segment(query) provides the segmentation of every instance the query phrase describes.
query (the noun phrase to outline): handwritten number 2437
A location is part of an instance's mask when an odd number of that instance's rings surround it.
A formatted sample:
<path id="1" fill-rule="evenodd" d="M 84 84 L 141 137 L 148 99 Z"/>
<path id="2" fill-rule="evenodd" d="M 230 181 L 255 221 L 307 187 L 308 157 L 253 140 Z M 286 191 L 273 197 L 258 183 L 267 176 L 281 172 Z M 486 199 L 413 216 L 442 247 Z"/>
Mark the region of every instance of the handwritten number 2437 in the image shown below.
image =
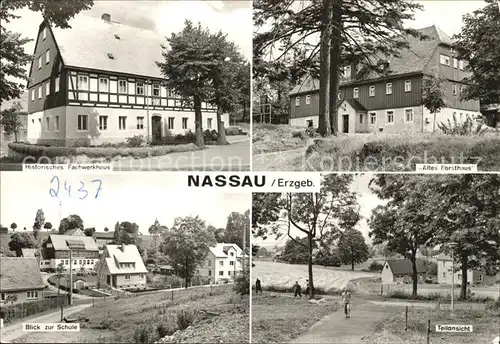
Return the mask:
<path id="1" fill-rule="evenodd" d="M 49 193 L 52 197 L 59 197 L 60 190 L 61 188 L 61 184 L 60 179 L 55 175 L 51 180 L 50 184 L 54 186 L 50 188 Z M 88 197 L 89 191 L 85 187 L 85 183 L 82 181 L 80 181 L 80 186 L 77 191 L 79 194 L 79 199 L 83 200 Z M 98 179 L 90 181 L 93 184 L 98 184 L 96 189 L 94 198 L 98 198 L 99 194 L 102 189 L 102 181 Z M 69 197 L 71 198 L 72 186 L 65 180 L 63 186 L 65 191 L 67 191 Z"/>

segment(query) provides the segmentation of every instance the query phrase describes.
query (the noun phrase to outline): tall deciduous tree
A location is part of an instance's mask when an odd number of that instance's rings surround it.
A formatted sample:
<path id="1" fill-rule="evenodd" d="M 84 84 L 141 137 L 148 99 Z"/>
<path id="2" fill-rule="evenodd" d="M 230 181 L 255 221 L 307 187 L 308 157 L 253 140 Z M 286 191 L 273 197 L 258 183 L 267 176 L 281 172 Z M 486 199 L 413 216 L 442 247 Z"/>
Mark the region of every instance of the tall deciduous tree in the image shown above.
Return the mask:
<path id="1" fill-rule="evenodd" d="M 16 256 L 21 258 L 22 254 L 22 249 L 25 248 L 35 248 L 36 246 L 36 241 L 34 237 L 29 233 L 21 233 L 17 232 L 12 234 L 8 245 L 9 246 L 9 250 L 12 251 L 16 252 Z"/>
<path id="2" fill-rule="evenodd" d="M 21 0 L 3 0 L 0 9 L 0 23 L 2 24 L 0 30 L 0 55 L 2 59 L 0 66 L 0 105 L 5 100 L 19 98 L 24 88 L 24 82 L 15 81 L 21 79 L 27 80 L 27 76 L 25 68 L 32 60 L 32 56 L 28 54 L 24 51 L 24 45 L 32 40 L 31 39 L 23 38 L 20 34 L 9 31 L 4 25 L 14 19 L 21 18 L 13 12 L 23 8 L 27 8 L 32 11 L 41 13 L 45 20 L 57 27 L 66 28 L 70 27 L 68 21 L 82 11 L 90 9 L 93 5 L 93 0 L 53 1 Z"/>
<path id="3" fill-rule="evenodd" d="M 356 264 L 360 264 L 368 260 L 369 256 L 369 250 L 364 238 L 361 232 L 353 228 L 348 228 L 341 234 L 339 239 L 338 246 L 339 257 L 343 264 L 350 264 L 353 271 Z"/>
<path id="4" fill-rule="evenodd" d="M 278 220 L 280 215 L 280 211 L 284 208 L 282 194 L 278 193 L 252 193 L 252 235 L 255 237 L 260 237 L 265 240 L 268 235 L 268 230 L 267 225 Z"/>
<path id="5" fill-rule="evenodd" d="M 290 0 L 281 1 L 267 0 L 254 1 L 254 25 L 257 33 L 254 37 L 254 65 L 258 65 L 255 71 L 259 75 L 265 75 L 276 69 L 286 73 L 291 80 L 307 75 L 320 79 L 320 107 L 319 120 L 320 134 L 327 136 L 331 130 L 337 131 L 333 123 L 329 123 L 331 117 L 336 118 L 337 108 L 336 91 L 339 85 L 335 81 L 340 72 L 340 66 L 360 65 L 365 70 L 379 71 L 379 60 L 387 55 L 398 56 L 401 49 L 408 47 L 408 42 L 400 38 L 407 35 L 421 36 L 417 30 L 404 27 L 404 22 L 413 18 L 413 12 L 423 7 L 409 0 L 361 0 L 357 1 L 337 0 L 312 1 L 306 2 Z M 330 109 L 334 109 L 333 114 L 328 113 Z M 290 55 L 294 56 L 290 64 Z M 331 73 L 337 74 L 332 78 Z"/>
<path id="6" fill-rule="evenodd" d="M 205 223 L 199 216 L 193 217 L 188 217 L 179 217 L 174 220 L 174 225 L 163 236 L 163 241 L 161 245 L 161 251 L 167 258 L 168 263 L 172 266 L 174 273 L 185 280 L 185 287 L 187 288 L 190 281 L 194 276 L 197 268 L 205 258 L 208 252 L 208 247 L 215 244 L 215 240 L 211 232 L 207 231 Z"/>
<path id="7" fill-rule="evenodd" d="M 38 209 L 36 213 L 35 220 L 33 226 L 33 234 L 36 240 L 38 238 L 38 234 L 45 222 L 45 218 L 44 213 L 42 209 Z"/>
<path id="8" fill-rule="evenodd" d="M 79 215 L 73 214 L 67 217 L 62 219 L 59 225 L 59 234 L 65 234 L 68 230 L 77 229 L 84 230 L 84 226 L 83 221 Z"/>
<path id="9" fill-rule="evenodd" d="M 95 227 L 91 227 L 89 228 L 85 228 L 84 231 L 83 231 L 86 236 L 91 236 L 89 237 L 93 236 L 96 231 Z"/>
<path id="10" fill-rule="evenodd" d="M 427 75 L 423 77 L 422 86 L 422 103 L 430 112 L 433 116 L 433 132 L 436 128 L 436 115 L 440 110 L 446 106 L 444 99 L 445 97 L 445 79 L 439 76 L 431 75 Z"/>
<path id="11" fill-rule="evenodd" d="M 10 226 L 10 227 L 14 232 L 17 228 L 17 225 L 14 221 Z"/>
<path id="12" fill-rule="evenodd" d="M 16 102 L 13 106 L 7 109 L 2 110 L 1 113 L 0 124 L 3 126 L 5 133 L 9 135 L 14 134 L 14 138 L 17 143 L 18 138 L 18 134 L 19 130 L 23 127 L 23 123 L 20 117 L 20 114 L 22 107 L 20 103 Z"/>
<path id="13" fill-rule="evenodd" d="M 43 228 L 48 230 L 49 232 L 53 227 L 53 226 L 51 222 L 45 222 L 44 226 L 43 227 Z"/>
<path id="14" fill-rule="evenodd" d="M 388 250 L 399 253 L 410 260 L 412 265 L 412 297 L 416 298 L 418 294 L 418 285 L 416 256 L 418 251 L 421 247 L 426 246 L 433 240 L 435 233 L 432 223 L 432 216 L 430 216 L 426 201 L 428 197 L 432 197 L 432 190 L 422 186 L 422 177 L 417 175 L 386 175 L 382 174 L 377 176 L 369 183 L 372 190 L 380 199 L 388 201 L 384 205 L 380 205 L 373 209 L 369 224 L 371 230 L 369 234 L 373 239 L 374 244 L 386 243 Z"/>
<path id="15" fill-rule="evenodd" d="M 232 243 L 236 244 L 245 251 L 249 247 L 250 243 L 249 231 L 250 227 L 250 223 L 249 214 L 247 213 L 232 212 L 228 217 L 226 227 L 223 234 L 222 241 L 228 243 Z M 243 236 L 246 235 L 245 246 L 243 242 Z"/>
<path id="16" fill-rule="evenodd" d="M 500 11 L 498 7 L 498 1 L 494 0 L 485 0 L 486 6 L 472 13 L 463 16 L 463 24 L 461 32 L 454 36 L 455 42 L 454 46 L 457 52 L 457 58 L 467 61 L 467 67 L 473 74 L 469 77 L 464 78 L 463 82 L 468 84 L 461 96 L 464 99 L 479 99 L 481 103 L 489 104 L 500 103 L 500 41 L 498 33 L 498 29 L 500 26 Z"/>

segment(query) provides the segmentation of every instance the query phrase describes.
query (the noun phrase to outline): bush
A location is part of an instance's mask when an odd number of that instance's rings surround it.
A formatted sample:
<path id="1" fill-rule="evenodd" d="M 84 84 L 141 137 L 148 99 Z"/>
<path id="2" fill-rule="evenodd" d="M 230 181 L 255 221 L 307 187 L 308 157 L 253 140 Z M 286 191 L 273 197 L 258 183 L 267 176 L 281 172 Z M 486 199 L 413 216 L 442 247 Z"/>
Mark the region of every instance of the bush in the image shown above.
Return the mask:
<path id="1" fill-rule="evenodd" d="M 313 138 L 317 136 L 317 130 L 313 127 L 309 127 L 306 129 L 306 133 L 308 137 Z"/>
<path id="2" fill-rule="evenodd" d="M 243 135 L 243 131 L 238 127 L 226 127 L 225 130 L 226 136 Z"/>
<path id="3" fill-rule="evenodd" d="M 159 339 L 157 335 L 157 333 L 150 324 L 144 324 L 135 329 L 133 336 L 134 342 L 138 344 L 148 344 L 153 343 Z"/>
<path id="4" fill-rule="evenodd" d="M 144 145 L 145 144 L 145 140 L 143 135 L 135 135 L 132 137 L 130 137 L 126 139 L 127 145 L 129 147 L 140 147 Z"/>
<path id="5" fill-rule="evenodd" d="M 249 276 L 248 272 L 245 272 L 236 277 L 234 288 L 234 291 L 239 294 L 242 295 L 248 295 L 250 291 L 250 283 Z"/>
<path id="6" fill-rule="evenodd" d="M 176 328 L 174 328 L 168 324 L 164 323 L 161 323 L 156 326 L 156 328 L 157 332 L 160 338 L 164 338 L 163 337 L 172 335 L 176 330 Z"/>
<path id="7" fill-rule="evenodd" d="M 204 140 L 208 142 L 211 142 L 216 141 L 219 136 L 217 132 L 218 131 L 212 130 L 207 129 L 204 133 Z"/>
<path id="8" fill-rule="evenodd" d="M 381 264 L 375 261 L 371 261 L 373 262 L 369 265 L 369 270 L 372 271 L 382 271 L 383 267 L 383 264 Z"/>
<path id="9" fill-rule="evenodd" d="M 455 113 L 452 118 L 453 120 L 448 119 L 446 124 L 442 122 L 439 124 L 437 124 L 438 128 L 445 134 L 451 135 L 466 136 L 476 135 L 481 133 L 482 124 L 475 126 L 475 121 L 468 115 L 466 116 L 466 120 L 462 122 L 457 121 Z"/>
<path id="10" fill-rule="evenodd" d="M 196 314 L 194 310 L 187 308 L 183 308 L 178 311 L 176 315 L 177 319 L 177 325 L 179 329 L 179 330 L 183 330 L 192 325 L 193 325 L 196 319 Z"/>

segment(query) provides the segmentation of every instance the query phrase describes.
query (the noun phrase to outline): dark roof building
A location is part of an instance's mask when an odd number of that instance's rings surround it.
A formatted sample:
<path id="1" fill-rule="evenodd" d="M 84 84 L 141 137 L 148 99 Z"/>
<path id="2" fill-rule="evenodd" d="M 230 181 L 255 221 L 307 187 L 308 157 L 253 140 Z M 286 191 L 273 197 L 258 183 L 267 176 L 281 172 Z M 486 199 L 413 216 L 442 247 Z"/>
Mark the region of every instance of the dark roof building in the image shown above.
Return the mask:
<path id="1" fill-rule="evenodd" d="M 37 260 L 33 258 L 23 258 L 3 257 L 0 261 L 0 292 L 4 293 L 29 290 L 39 290 L 45 288 L 39 268 Z"/>
<path id="2" fill-rule="evenodd" d="M 432 132 L 438 129 L 438 124 L 454 117 L 463 122 L 467 117 L 479 118 L 479 100 L 462 101 L 459 96 L 466 86 L 461 80 L 469 74 L 464 61 L 457 60 L 452 39 L 437 27 L 431 26 L 420 30 L 426 39 L 408 37 L 409 49 L 402 49 L 399 56 L 380 57 L 374 58 L 380 67 L 377 73 L 355 65 L 344 66 L 338 94 L 332 95 L 338 99 L 339 108 L 338 115 L 338 132 L 343 133 L 380 132 L 396 133 L 409 132 Z M 319 81 L 307 76 L 302 82 L 294 87 L 290 93 L 291 108 L 290 113 L 290 124 L 296 126 L 317 126 L 319 110 Z M 435 117 L 422 105 L 422 80 L 426 75 L 439 75 L 445 79 L 445 106 Z"/>

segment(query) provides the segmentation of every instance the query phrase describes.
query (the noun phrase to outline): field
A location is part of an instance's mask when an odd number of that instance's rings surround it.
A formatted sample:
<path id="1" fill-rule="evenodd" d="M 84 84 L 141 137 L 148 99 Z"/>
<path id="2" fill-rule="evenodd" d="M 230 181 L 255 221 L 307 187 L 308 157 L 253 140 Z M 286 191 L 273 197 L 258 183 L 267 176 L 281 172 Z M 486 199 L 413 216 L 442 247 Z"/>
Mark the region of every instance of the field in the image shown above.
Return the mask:
<path id="1" fill-rule="evenodd" d="M 339 307 L 338 303 L 330 299 L 318 304 L 311 304 L 305 297 L 299 298 L 287 297 L 281 294 L 274 294 L 266 292 L 262 295 L 254 295 L 252 302 L 252 343 L 285 343 L 295 338 L 311 327 L 315 323 L 325 316 L 336 311 Z"/>
<path id="2" fill-rule="evenodd" d="M 408 331 L 405 331 L 405 314 L 403 312 L 393 317 L 379 326 L 379 330 L 364 343 L 371 344 L 399 343 L 403 344 L 426 343 L 427 320 L 431 320 L 431 329 L 430 338 L 432 344 L 446 344 L 450 343 L 459 344 L 492 343 L 493 339 L 500 335 L 500 331 L 498 321 L 500 313 L 497 303 L 496 308 L 491 308 L 485 311 L 481 310 L 458 310 L 453 314 L 447 310 L 423 309 L 416 309 L 409 313 L 408 327 Z M 456 333 L 436 332 L 436 325 L 452 324 L 473 325 L 473 333 Z"/>
<path id="3" fill-rule="evenodd" d="M 24 335 L 15 341 L 26 343 L 40 342 L 47 343 L 59 342 L 72 343 L 152 343 L 165 336 L 164 342 L 193 342 L 241 342 L 248 341 L 249 311 L 249 296 L 241 297 L 232 293 L 232 285 L 212 288 L 197 288 L 175 291 L 173 301 L 171 292 L 158 292 L 127 298 L 96 303 L 94 307 L 90 306 L 74 316 L 82 316 L 88 318 L 90 322 L 81 324 L 81 332 L 33 333 Z M 191 326 L 183 332 L 181 329 L 181 322 L 186 327 Z M 175 337 L 169 338 L 169 334 Z"/>
<path id="4" fill-rule="evenodd" d="M 269 287 L 279 289 L 291 288 L 297 280 L 304 290 L 306 278 L 308 280 L 308 274 L 307 265 L 295 265 L 283 263 L 260 261 L 256 261 L 252 273 L 254 279 L 259 278 L 261 281 L 263 289 L 269 289 Z M 349 281 L 360 278 L 367 277 L 377 278 L 381 275 L 378 273 L 372 273 L 357 271 L 350 271 L 342 269 L 326 268 L 319 266 L 313 266 L 314 287 L 329 293 L 333 293 L 337 292 L 348 285 Z"/>

